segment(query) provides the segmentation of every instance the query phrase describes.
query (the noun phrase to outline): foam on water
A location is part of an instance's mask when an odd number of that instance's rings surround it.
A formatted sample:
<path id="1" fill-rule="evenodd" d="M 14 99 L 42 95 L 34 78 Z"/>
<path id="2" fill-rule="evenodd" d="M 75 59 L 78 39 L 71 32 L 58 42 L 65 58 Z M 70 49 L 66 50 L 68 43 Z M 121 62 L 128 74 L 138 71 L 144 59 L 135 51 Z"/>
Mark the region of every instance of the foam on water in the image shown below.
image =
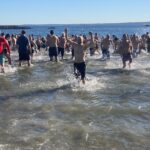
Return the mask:
<path id="1" fill-rule="evenodd" d="M 5 66 L 5 73 L 0 73 L 0 75 L 6 75 L 7 73 L 7 75 L 15 73 L 18 69 L 17 67 L 11 67 L 10 65 L 6 65 L 8 66 Z"/>
<path id="2" fill-rule="evenodd" d="M 128 67 L 128 63 L 127 61 L 127 65 L 125 69 L 122 70 L 132 70 L 130 71 L 135 70 L 139 70 L 144 71 L 142 70 L 150 67 L 150 64 L 147 60 L 147 63 L 145 63 L 146 59 L 149 59 L 148 56 L 149 58 L 149 54 L 147 52 L 143 51 L 142 52 L 138 57 L 133 59 L 133 61 L 131 65 L 131 68 Z M 109 69 L 122 69 L 122 61 L 120 56 L 116 56 L 112 57 L 108 62 L 107 60 L 107 66 L 104 68 Z"/>
<path id="3" fill-rule="evenodd" d="M 79 76 L 79 79 L 76 79 L 74 75 L 70 73 L 72 72 L 72 71 L 71 67 L 66 69 L 65 68 L 64 73 L 66 74 L 66 78 L 65 82 L 63 79 L 61 82 L 59 80 L 59 85 L 66 84 L 70 84 L 72 91 L 95 91 L 104 87 L 105 87 L 104 83 L 101 83 L 99 78 L 94 76 L 90 75 L 87 74 L 85 82 L 85 84 L 82 83 Z"/>

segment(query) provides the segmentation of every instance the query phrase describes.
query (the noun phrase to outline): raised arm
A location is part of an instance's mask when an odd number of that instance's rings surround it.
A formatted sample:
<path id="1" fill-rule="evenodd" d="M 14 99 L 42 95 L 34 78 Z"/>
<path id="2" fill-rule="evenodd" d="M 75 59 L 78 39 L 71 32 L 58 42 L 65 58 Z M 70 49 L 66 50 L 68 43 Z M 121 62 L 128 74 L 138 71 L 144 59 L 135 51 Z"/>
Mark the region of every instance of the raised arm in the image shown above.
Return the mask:
<path id="1" fill-rule="evenodd" d="M 65 37 L 67 41 L 68 42 L 72 44 L 78 44 L 72 40 L 68 38 L 68 31 L 69 30 L 65 29 Z"/>

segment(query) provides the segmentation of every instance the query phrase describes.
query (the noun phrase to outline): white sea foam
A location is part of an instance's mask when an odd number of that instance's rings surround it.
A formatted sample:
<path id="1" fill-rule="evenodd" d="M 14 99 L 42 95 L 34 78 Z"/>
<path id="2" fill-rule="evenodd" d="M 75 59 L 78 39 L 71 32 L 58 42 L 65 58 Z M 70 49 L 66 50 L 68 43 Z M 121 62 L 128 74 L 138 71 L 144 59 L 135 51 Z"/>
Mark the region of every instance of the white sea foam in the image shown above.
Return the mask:
<path id="1" fill-rule="evenodd" d="M 62 85 L 63 83 L 67 84 L 71 84 L 70 85 L 73 91 L 95 91 L 104 87 L 105 87 L 104 83 L 101 83 L 98 77 L 97 77 L 87 74 L 85 84 L 82 83 L 79 77 L 79 79 L 76 79 L 74 75 L 72 73 L 71 75 L 72 69 L 70 68 L 68 68 L 65 70 L 64 71 L 66 75 L 66 81 L 65 83 L 63 79 L 63 81 L 59 82 L 59 86 L 60 84 Z"/>
<path id="2" fill-rule="evenodd" d="M 15 73 L 18 69 L 17 67 L 13 67 L 9 65 L 5 66 L 5 70 L 4 68 L 5 73 L 0 73 L 0 75 L 3 75 Z"/>

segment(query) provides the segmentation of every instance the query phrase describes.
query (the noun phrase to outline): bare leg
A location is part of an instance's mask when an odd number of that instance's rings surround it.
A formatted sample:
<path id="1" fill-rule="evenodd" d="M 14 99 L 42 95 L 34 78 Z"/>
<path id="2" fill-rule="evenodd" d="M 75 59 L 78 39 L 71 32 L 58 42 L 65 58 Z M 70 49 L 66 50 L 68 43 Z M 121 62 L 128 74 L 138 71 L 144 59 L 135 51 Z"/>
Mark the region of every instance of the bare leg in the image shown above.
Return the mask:
<path id="1" fill-rule="evenodd" d="M 5 72 L 3 64 L 0 65 L 1 69 L 1 73 L 5 73 Z"/>
<path id="2" fill-rule="evenodd" d="M 123 62 L 123 69 L 126 68 L 126 62 Z"/>
<path id="3" fill-rule="evenodd" d="M 131 63 L 129 61 L 129 65 L 128 63 L 129 68 L 131 68 Z"/>
<path id="4" fill-rule="evenodd" d="M 23 66 L 22 65 L 22 62 L 20 60 L 19 62 L 19 67 Z"/>
<path id="5" fill-rule="evenodd" d="M 2 69 L 2 73 L 5 73 L 4 67 L 2 67 L 1 71 Z"/>
<path id="6" fill-rule="evenodd" d="M 57 57 L 56 55 L 55 57 L 55 61 L 58 62 Z"/>
<path id="7" fill-rule="evenodd" d="M 50 61 L 53 61 L 53 57 L 50 57 Z"/>
<path id="8" fill-rule="evenodd" d="M 85 79 L 82 79 L 82 83 L 85 84 Z"/>
<path id="9" fill-rule="evenodd" d="M 28 67 L 32 66 L 31 65 L 31 61 L 29 59 L 28 63 Z"/>
<path id="10" fill-rule="evenodd" d="M 132 60 L 128 62 L 130 63 L 128 64 L 130 69 L 131 67 Z"/>
<path id="11" fill-rule="evenodd" d="M 7 54 L 5 55 L 8 60 L 10 66 L 11 64 L 11 58 L 9 54 Z"/>

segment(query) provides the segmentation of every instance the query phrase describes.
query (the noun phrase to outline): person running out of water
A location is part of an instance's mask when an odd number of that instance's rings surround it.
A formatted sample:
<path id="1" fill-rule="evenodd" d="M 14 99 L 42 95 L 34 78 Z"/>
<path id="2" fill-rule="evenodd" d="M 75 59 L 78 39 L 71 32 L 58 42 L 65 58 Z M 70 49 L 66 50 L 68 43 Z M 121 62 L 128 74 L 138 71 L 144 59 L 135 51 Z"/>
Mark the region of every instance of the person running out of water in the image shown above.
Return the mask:
<path id="1" fill-rule="evenodd" d="M 0 62 L 1 72 L 4 73 L 5 73 L 4 66 L 4 47 L 6 47 L 7 53 L 9 56 L 10 54 L 10 47 L 8 43 L 4 37 L 0 36 Z"/>
<path id="2" fill-rule="evenodd" d="M 28 66 L 31 66 L 31 58 L 30 60 L 31 49 L 29 41 L 25 34 L 27 33 L 23 30 L 22 29 L 21 36 L 17 39 L 17 43 L 19 55 L 19 65 L 21 68 L 22 62 L 23 61 L 27 61 L 28 62 Z"/>
<path id="3" fill-rule="evenodd" d="M 102 53 L 102 57 L 103 59 L 108 58 L 109 60 L 110 56 L 110 50 L 109 52 L 110 44 L 113 42 L 110 40 L 110 36 L 108 35 L 102 40 L 101 45 Z"/>
<path id="4" fill-rule="evenodd" d="M 66 47 L 66 43 L 65 32 L 64 34 L 63 32 L 61 37 L 59 37 L 58 50 L 58 56 L 61 52 L 61 58 L 63 61 L 65 48 Z"/>
<path id="5" fill-rule="evenodd" d="M 138 36 L 136 36 L 135 33 L 131 39 L 133 48 L 132 52 L 134 52 L 132 54 L 134 58 L 138 56 L 137 55 L 139 52 L 139 44 L 140 42 Z"/>
<path id="6" fill-rule="evenodd" d="M 112 39 L 114 52 L 115 54 L 118 49 L 120 44 L 120 42 L 119 38 L 115 35 L 112 36 L 113 41 Z"/>
<path id="7" fill-rule="evenodd" d="M 120 46 L 118 50 L 118 53 L 121 55 L 123 64 L 123 68 L 126 68 L 126 61 L 129 61 L 129 69 L 131 67 L 132 59 L 131 53 L 133 53 L 131 51 L 132 47 L 131 49 L 132 45 L 130 41 L 129 41 L 127 36 L 128 35 L 124 34 L 121 43 L 120 41 Z"/>
<path id="8" fill-rule="evenodd" d="M 68 32 L 66 28 L 65 30 L 65 34 L 67 41 L 71 43 L 74 47 L 74 54 L 75 58 L 74 63 L 74 68 L 79 72 L 81 76 L 81 80 L 84 85 L 85 83 L 86 68 L 85 59 L 87 46 L 84 44 L 83 43 L 83 37 L 81 36 L 78 37 L 77 42 L 75 42 L 69 39 L 68 36 Z M 76 73 L 75 74 L 76 76 Z"/>
<path id="9" fill-rule="evenodd" d="M 58 46 L 59 40 L 57 36 L 55 35 L 53 30 L 51 30 L 50 33 L 51 34 L 47 36 L 47 45 L 49 48 L 49 53 L 50 61 L 53 61 L 53 57 L 55 57 L 55 61 L 57 62 L 58 50 Z"/>

